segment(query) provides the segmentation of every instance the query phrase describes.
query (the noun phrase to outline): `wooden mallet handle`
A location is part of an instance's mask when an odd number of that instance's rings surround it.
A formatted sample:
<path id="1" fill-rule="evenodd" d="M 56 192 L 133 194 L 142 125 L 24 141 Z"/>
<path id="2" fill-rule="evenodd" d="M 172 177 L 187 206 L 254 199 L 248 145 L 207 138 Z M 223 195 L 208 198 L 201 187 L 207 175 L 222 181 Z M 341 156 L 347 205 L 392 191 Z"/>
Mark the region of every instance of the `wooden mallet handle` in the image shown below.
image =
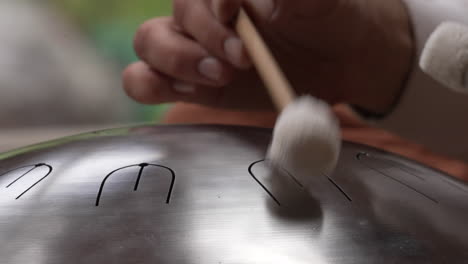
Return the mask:
<path id="1" fill-rule="evenodd" d="M 273 102 L 278 110 L 281 111 L 291 102 L 296 98 L 295 94 L 289 82 L 280 68 L 269 49 L 255 27 L 252 21 L 244 10 L 241 7 L 235 26 L 238 33 L 243 42 L 250 57 L 264 83 L 268 90 Z"/>

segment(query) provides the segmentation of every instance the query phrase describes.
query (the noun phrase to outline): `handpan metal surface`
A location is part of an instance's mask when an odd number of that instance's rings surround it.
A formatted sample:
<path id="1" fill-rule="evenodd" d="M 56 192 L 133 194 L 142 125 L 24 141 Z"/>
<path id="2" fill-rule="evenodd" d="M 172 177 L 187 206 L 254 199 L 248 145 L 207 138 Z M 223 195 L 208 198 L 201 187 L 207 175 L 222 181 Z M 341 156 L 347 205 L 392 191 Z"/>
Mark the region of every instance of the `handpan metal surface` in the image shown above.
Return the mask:
<path id="1" fill-rule="evenodd" d="M 333 175 L 302 175 L 293 168 L 273 172 L 263 159 L 271 137 L 271 130 L 255 128 L 222 126 L 144 126 L 91 133 L 29 147 L 0 155 L 0 264 L 32 263 L 39 264 L 86 263 L 90 264 L 113 263 L 241 264 L 358 263 L 468 263 L 468 187 L 455 179 L 406 159 L 372 148 L 345 142 L 336 171 Z M 297 179 L 307 176 L 314 178 L 309 197 Z M 290 182 L 280 188 L 272 185 L 271 177 L 277 177 Z M 300 201 L 291 201 L 290 196 L 302 197 Z"/>

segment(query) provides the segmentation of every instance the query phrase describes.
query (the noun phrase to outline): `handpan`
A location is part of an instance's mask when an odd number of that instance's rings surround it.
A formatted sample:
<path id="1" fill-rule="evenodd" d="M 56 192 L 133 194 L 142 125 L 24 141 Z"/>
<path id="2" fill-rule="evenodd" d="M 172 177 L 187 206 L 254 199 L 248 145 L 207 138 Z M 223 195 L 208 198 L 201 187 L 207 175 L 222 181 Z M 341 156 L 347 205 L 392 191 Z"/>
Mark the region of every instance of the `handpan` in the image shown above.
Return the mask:
<path id="1" fill-rule="evenodd" d="M 295 168 L 271 169 L 264 157 L 271 138 L 271 130 L 247 127 L 186 125 L 182 126 L 143 126 L 102 131 L 69 137 L 0 154 L 0 263 L 5 264 L 31 263 L 40 264 L 84 263 L 93 264 L 110 263 L 211 264 L 388 263 L 468 263 L 468 186 L 452 177 L 402 157 L 362 145 L 344 142 L 337 169 L 331 175 L 310 175 Z M 306 189 L 300 182 L 306 177 L 311 177 L 312 185 Z M 275 179 L 281 179 L 282 185 L 275 184 Z"/>

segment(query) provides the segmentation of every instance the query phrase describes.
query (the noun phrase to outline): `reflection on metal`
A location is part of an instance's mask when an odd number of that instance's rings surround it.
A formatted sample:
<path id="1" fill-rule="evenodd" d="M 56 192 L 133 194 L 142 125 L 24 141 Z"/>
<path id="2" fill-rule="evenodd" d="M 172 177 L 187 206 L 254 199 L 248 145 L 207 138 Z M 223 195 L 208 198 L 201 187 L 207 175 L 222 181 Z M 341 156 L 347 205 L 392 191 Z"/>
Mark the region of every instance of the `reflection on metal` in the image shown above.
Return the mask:
<path id="1" fill-rule="evenodd" d="M 357 159 L 362 161 L 371 160 L 375 160 L 386 164 L 390 166 L 395 169 L 403 171 L 403 172 L 415 177 L 420 180 L 425 181 L 426 179 L 415 172 L 411 168 L 400 162 L 399 163 L 389 159 L 381 158 L 377 158 L 372 156 L 368 153 L 358 153 L 357 155 Z"/>
<path id="2" fill-rule="evenodd" d="M 27 175 L 34 170 L 40 167 L 47 167 L 48 171 L 43 177 L 38 180 L 19 195 L 15 198 L 17 199 L 21 198 L 21 197 L 38 184 L 42 181 L 47 177 L 49 176 L 53 169 L 50 165 L 42 163 L 38 163 L 40 164 L 32 165 L 22 166 L 12 170 L 10 170 L 0 175 L 0 177 L 21 169 L 27 168 L 31 168 L 25 172 L 7 185 L 6 188 L 9 188 L 21 179 Z"/>
<path id="3" fill-rule="evenodd" d="M 0 168 L 23 168 L 0 176 L 0 264 L 34 263 L 39 264 L 117 263 L 168 264 L 232 263 L 240 264 L 367 263 L 421 264 L 426 263 L 462 263 L 468 259 L 468 185 L 439 172 L 393 154 L 362 145 L 344 142 L 336 169 L 332 174 L 308 178 L 307 172 L 292 168 L 288 178 L 286 171 L 270 167 L 262 160 L 271 139 L 271 130 L 267 129 L 227 126 L 149 126 L 128 128 L 128 133 L 107 135 L 100 133 L 71 138 L 62 144 L 42 145 L 30 152 L 6 153 L 0 161 Z M 8 189 L 3 188 L 32 168 L 37 160 L 53 165 L 53 174 L 34 188 L 46 190 L 39 197 L 34 189 L 28 193 L 32 199 L 13 200 L 19 187 L 25 189 L 47 172 L 47 166 L 27 173 Z M 436 199 L 436 203 L 407 186 L 384 176 L 379 171 L 383 172 Z M 400 164 L 425 180 L 420 180 L 399 169 Z M 308 180 L 302 189 L 296 179 Z M 392 167 L 380 160 L 391 160 Z"/>
<path id="4" fill-rule="evenodd" d="M 136 181 L 134 187 L 134 191 L 137 191 L 140 181 L 144 168 L 148 167 L 149 166 L 157 167 L 165 169 L 170 172 L 171 176 L 171 181 L 168 192 L 166 200 L 166 204 L 169 204 L 176 178 L 175 173 L 171 168 L 164 166 L 155 164 L 141 163 L 142 164 L 138 164 L 126 166 L 115 170 L 109 173 L 103 180 L 100 186 L 96 199 L 95 206 L 99 206 L 100 199 L 102 195 L 103 189 L 108 178 L 114 174 L 115 173 L 124 169 L 130 168 L 133 167 L 140 167 Z"/>
<path id="5" fill-rule="evenodd" d="M 458 190 L 459 191 L 464 192 L 462 193 L 468 194 L 468 190 L 465 189 L 467 188 L 464 189 L 458 185 L 453 183 L 450 181 L 445 179 L 441 179 L 443 182 L 452 187 Z"/>
<path id="6" fill-rule="evenodd" d="M 384 176 L 388 178 L 393 180 L 393 181 L 397 182 L 402 185 L 414 191 L 428 199 L 435 203 L 438 203 L 438 201 L 430 196 L 415 188 L 410 185 L 387 174 L 382 172 L 382 171 L 376 169 L 369 166 L 368 167 L 374 170 Z"/>

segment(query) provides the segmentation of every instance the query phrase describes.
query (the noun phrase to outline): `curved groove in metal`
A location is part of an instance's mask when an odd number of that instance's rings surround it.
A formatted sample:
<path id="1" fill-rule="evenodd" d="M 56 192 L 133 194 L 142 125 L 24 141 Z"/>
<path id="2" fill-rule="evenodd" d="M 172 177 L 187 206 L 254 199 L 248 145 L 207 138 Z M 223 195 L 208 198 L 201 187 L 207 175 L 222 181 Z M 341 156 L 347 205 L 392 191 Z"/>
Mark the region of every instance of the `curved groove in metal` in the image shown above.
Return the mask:
<path id="1" fill-rule="evenodd" d="M 104 186 L 107 180 L 110 176 L 118 171 L 132 167 L 139 166 L 137 165 L 130 165 L 112 171 L 108 174 L 105 177 L 101 183 L 96 200 L 95 206 L 99 206 L 99 202 L 101 197 Z"/>
<path id="2" fill-rule="evenodd" d="M 397 163 L 394 161 L 390 159 L 372 157 L 367 153 L 363 152 L 359 152 L 356 156 L 356 157 L 359 161 L 363 162 L 364 158 L 372 158 L 376 160 L 380 161 L 386 164 L 387 164 L 393 168 L 400 170 L 412 176 L 413 176 L 422 181 L 426 181 L 427 180 L 423 178 L 425 177 L 420 176 L 413 172 L 412 172 L 410 168 L 403 164 Z"/>
<path id="3" fill-rule="evenodd" d="M 26 165 L 24 166 L 18 167 L 14 169 L 9 170 L 1 174 L 0 173 L 0 177 L 12 172 L 16 170 L 23 169 L 21 168 L 33 167 L 37 165 Z"/>
<path id="4" fill-rule="evenodd" d="M 166 200 L 166 204 L 169 204 L 172 193 L 175 183 L 176 178 L 175 173 L 171 168 L 162 165 L 152 164 L 148 164 L 148 166 L 151 166 L 163 168 L 167 170 L 171 173 L 171 182 L 168 193 Z"/>
<path id="5" fill-rule="evenodd" d="M 249 167 L 248 169 L 249 173 L 251 176 L 262 188 L 274 201 L 278 206 L 281 206 L 280 202 L 278 200 L 264 185 L 261 181 L 259 181 L 252 171 L 253 166 L 254 166 L 257 164 L 265 161 L 265 159 L 263 159 L 252 163 Z"/>
<path id="6" fill-rule="evenodd" d="M 338 185 L 333 179 L 327 176 L 326 176 L 329 182 L 342 194 L 343 194 L 344 197 L 350 202 L 352 202 L 352 200 L 350 196 L 345 192 L 343 188 Z"/>
<path id="7" fill-rule="evenodd" d="M 47 164 L 37 164 L 39 165 L 35 165 L 35 167 L 33 169 L 44 166 L 48 167 L 49 170 L 47 174 L 43 177 L 37 181 L 27 189 L 18 196 L 17 195 L 16 200 L 20 198 L 30 190 L 42 181 L 51 174 L 52 170 L 53 170 L 52 166 L 51 166 Z"/>
<path id="8" fill-rule="evenodd" d="M 19 180 L 32 171 L 38 167 L 34 165 L 30 165 L 33 167 L 18 177 L 6 186 L 6 188 L 8 188 L 14 184 Z M 27 167 L 29 167 L 28 165 Z M 20 169 L 19 167 L 18 169 Z M 15 170 L 17 170 L 16 168 Z"/>
<path id="9" fill-rule="evenodd" d="M 126 166 L 115 170 L 106 175 L 106 176 L 101 183 L 96 199 L 96 201 L 95 206 L 99 206 L 101 196 L 102 196 L 103 189 L 108 178 L 115 173 L 121 170 L 122 170 L 133 167 L 140 167 L 140 168 L 136 182 L 134 187 L 134 191 L 135 191 L 139 188 L 138 187 L 142 173 L 144 168 L 149 166 L 158 167 L 165 169 L 169 171 L 171 175 L 171 182 L 166 200 L 166 204 L 169 204 L 173 189 L 175 184 L 175 180 L 176 178 L 175 173 L 171 168 L 161 165 L 156 164 L 140 163 L 142 164 L 138 164 Z"/>
<path id="10" fill-rule="evenodd" d="M 295 177 L 287 170 L 283 168 L 280 168 L 297 184 L 300 188 L 304 188 L 304 185 Z"/>
<path id="11" fill-rule="evenodd" d="M 413 191 L 430 200 L 435 203 L 439 203 L 438 200 L 435 199 L 419 190 L 404 182 L 391 176 L 391 175 L 385 173 L 378 169 L 374 168 L 374 167 L 369 165 L 364 162 L 362 164 L 366 167 L 378 173 L 379 174 L 384 176 L 400 184 Z"/>
<path id="12" fill-rule="evenodd" d="M 282 168 L 278 168 L 287 174 L 287 176 L 291 178 L 299 187 L 304 188 L 304 185 L 294 176 L 289 171 L 284 168 L 280 167 Z M 269 159 L 265 159 L 262 161 L 266 162 L 269 162 Z"/>

